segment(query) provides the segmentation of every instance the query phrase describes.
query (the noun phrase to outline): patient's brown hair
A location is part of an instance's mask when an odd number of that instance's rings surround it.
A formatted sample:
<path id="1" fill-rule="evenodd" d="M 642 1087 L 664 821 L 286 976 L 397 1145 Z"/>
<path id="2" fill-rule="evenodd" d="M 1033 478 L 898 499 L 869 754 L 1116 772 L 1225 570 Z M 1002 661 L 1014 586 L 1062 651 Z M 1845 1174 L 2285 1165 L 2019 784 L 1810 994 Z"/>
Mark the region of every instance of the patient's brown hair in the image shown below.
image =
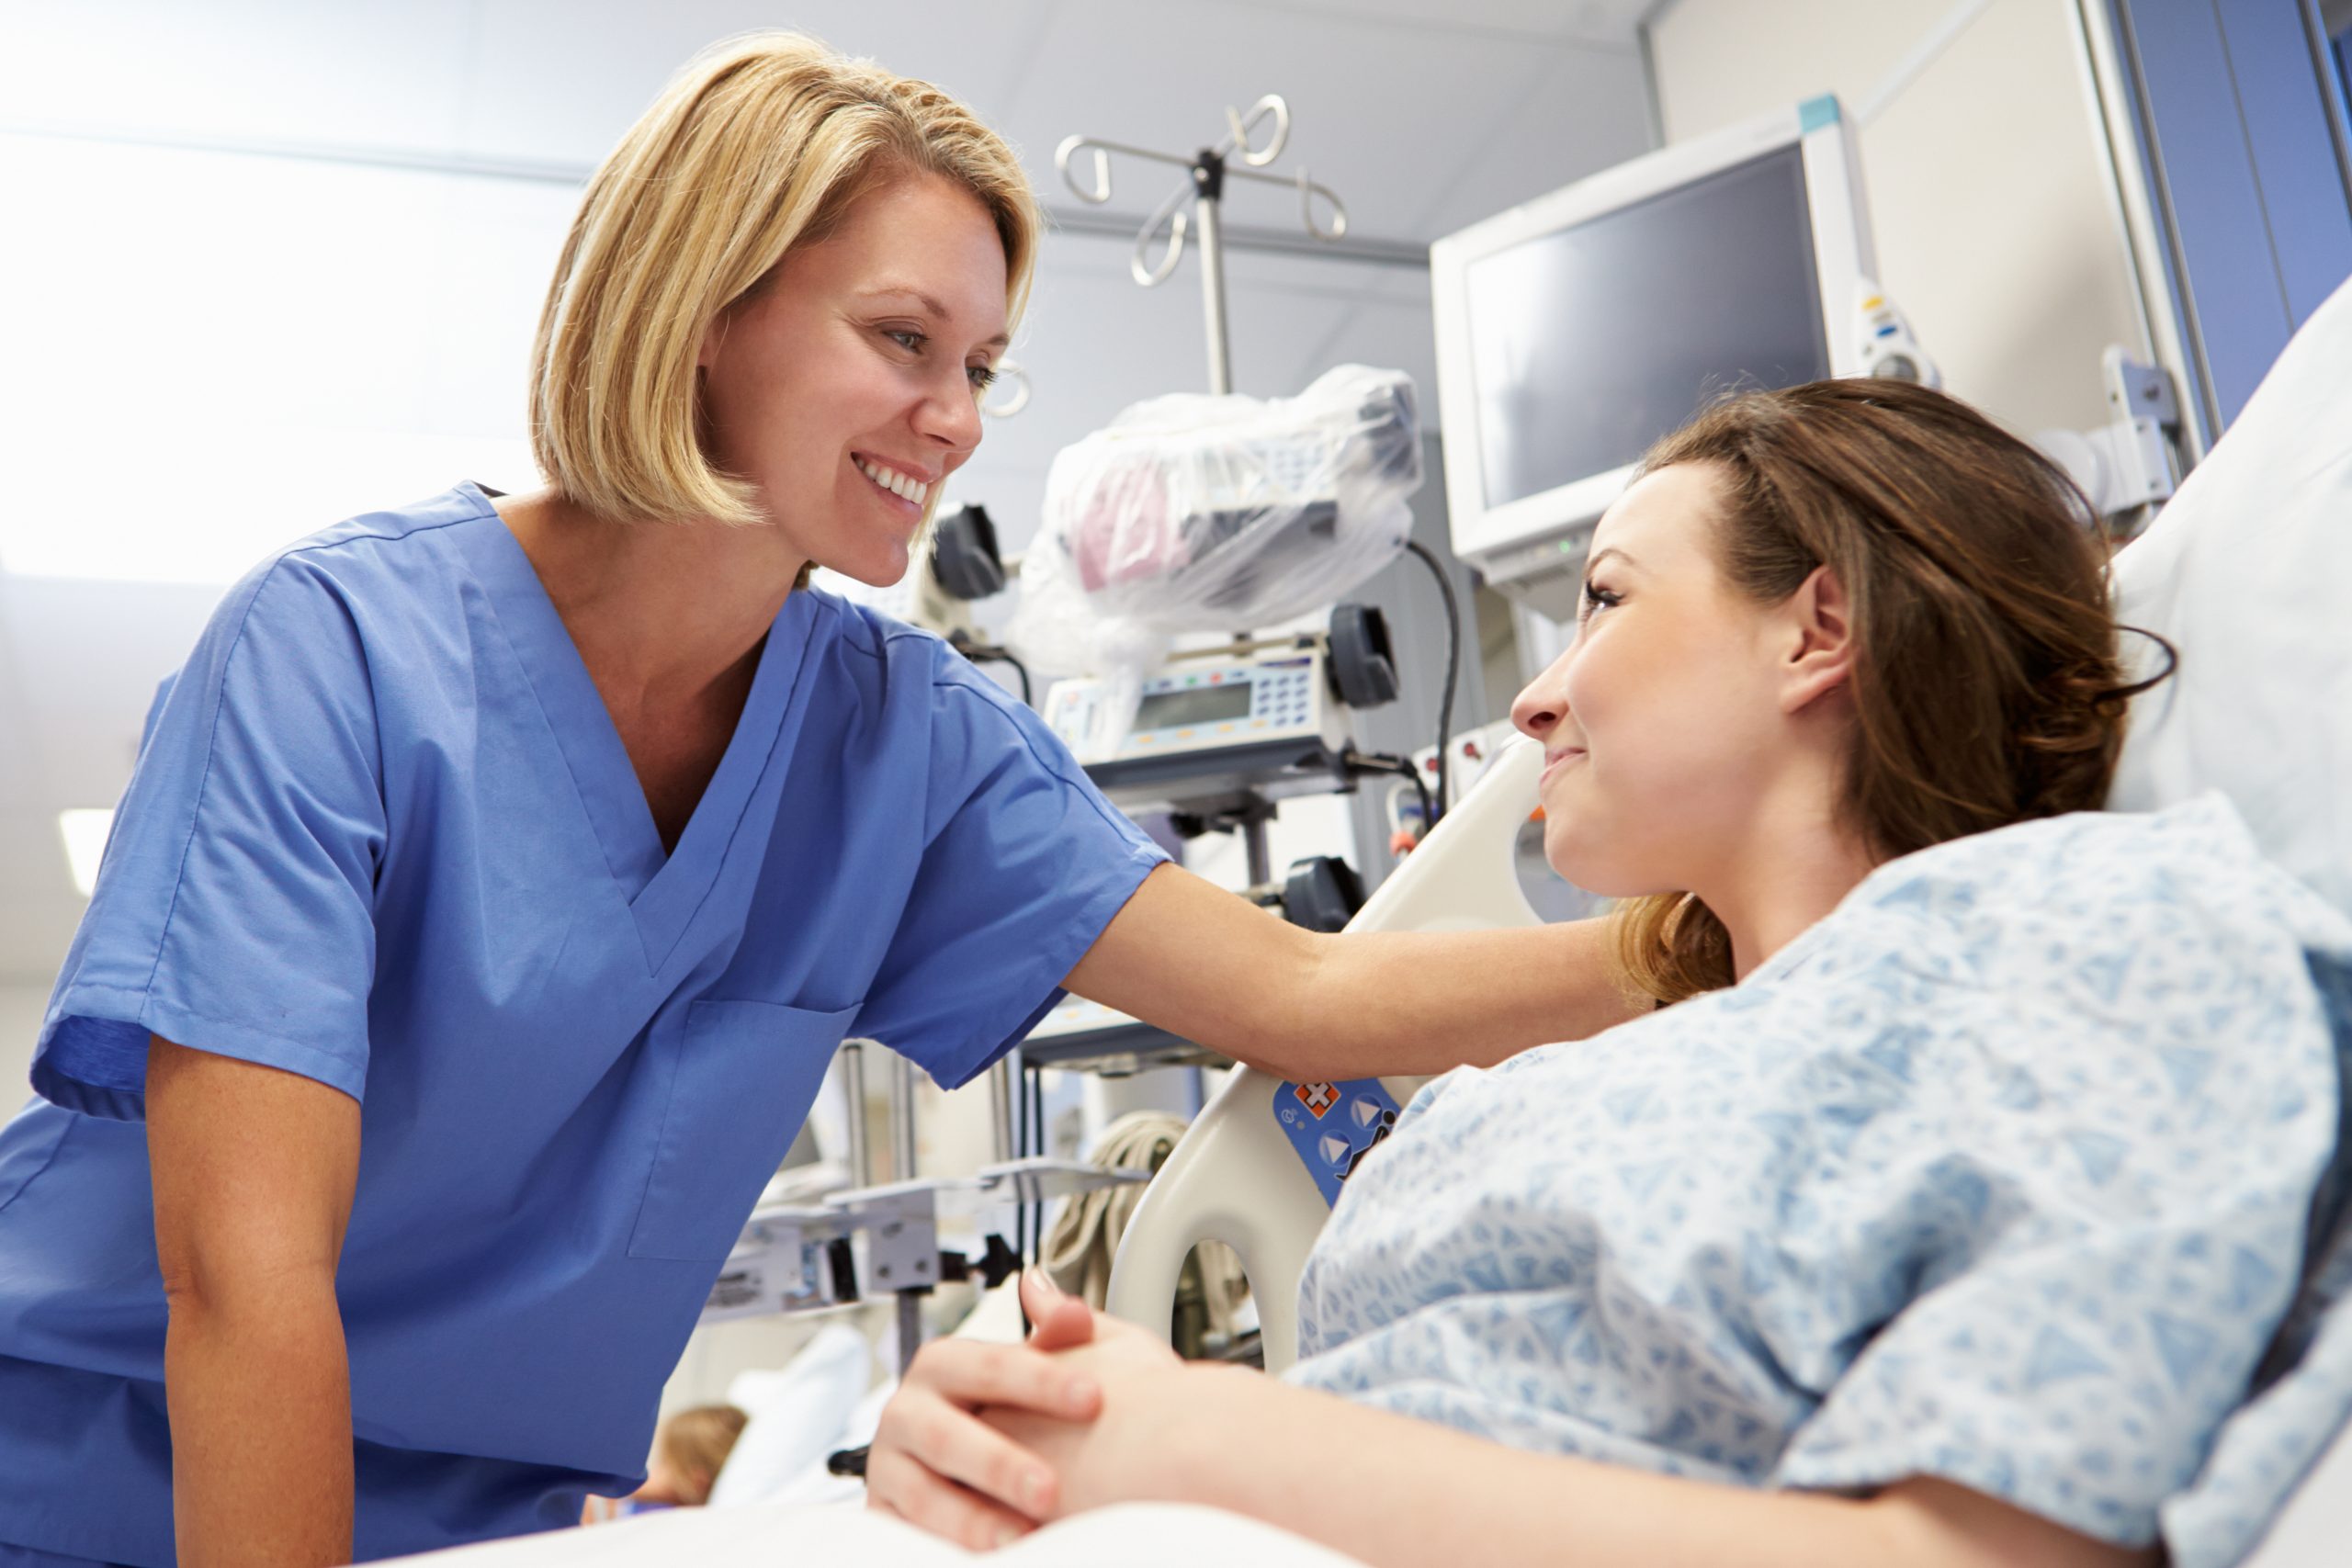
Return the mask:
<path id="1" fill-rule="evenodd" d="M 1653 447 L 1641 470 L 1702 462 L 1718 474 L 1718 564 L 1733 587 L 1766 605 L 1785 600 L 1820 565 L 1833 571 L 1852 603 L 1857 650 L 1850 688 L 1855 726 L 1837 810 L 1879 861 L 2023 820 L 2100 807 L 2120 753 L 2129 698 L 2155 682 L 2125 682 L 2105 577 L 2109 544 L 2090 505 L 2061 468 L 1961 400 L 1918 385 L 1879 379 L 1838 379 L 1727 398 Z M 1668 893 L 1624 900 L 1612 914 L 1621 976 L 1631 992 L 1665 1005 L 1734 981 L 1729 934 L 1694 895 Z"/>

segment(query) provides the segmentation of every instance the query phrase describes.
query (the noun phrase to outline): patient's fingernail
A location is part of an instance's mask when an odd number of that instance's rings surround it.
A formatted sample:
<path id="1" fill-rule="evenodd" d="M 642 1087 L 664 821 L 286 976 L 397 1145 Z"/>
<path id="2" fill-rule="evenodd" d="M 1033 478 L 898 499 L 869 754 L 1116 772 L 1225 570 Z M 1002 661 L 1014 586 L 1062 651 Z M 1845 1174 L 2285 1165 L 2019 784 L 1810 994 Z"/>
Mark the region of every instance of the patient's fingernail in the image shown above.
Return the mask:
<path id="1" fill-rule="evenodd" d="M 1071 1379 L 1067 1390 L 1067 1399 L 1069 1405 L 1081 1407 L 1091 1404 L 1098 1395 L 1098 1386 L 1093 1380 L 1083 1376 Z"/>
<path id="2" fill-rule="evenodd" d="M 1043 1472 L 1035 1472 L 1026 1477 L 1022 1487 L 1023 1507 L 1034 1516 L 1045 1512 L 1050 1481 Z"/>

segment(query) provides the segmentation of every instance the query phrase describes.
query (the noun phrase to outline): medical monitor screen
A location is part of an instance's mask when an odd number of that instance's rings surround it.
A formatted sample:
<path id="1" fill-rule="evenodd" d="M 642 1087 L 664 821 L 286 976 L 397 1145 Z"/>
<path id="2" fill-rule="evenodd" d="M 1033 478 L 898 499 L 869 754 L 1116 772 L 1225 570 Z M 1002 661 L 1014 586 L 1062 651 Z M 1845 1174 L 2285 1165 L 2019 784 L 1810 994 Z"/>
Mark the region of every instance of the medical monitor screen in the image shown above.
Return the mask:
<path id="1" fill-rule="evenodd" d="M 1497 507 L 1629 464 L 1725 388 L 1783 387 L 1829 376 L 1801 147 L 1793 145 L 1472 263 L 1465 276 L 1486 505 Z"/>
<path id="2" fill-rule="evenodd" d="M 1138 732 L 1246 717 L 1250 708 L 1250 691 L 1247 682 L 1231 684 L 1182 689 L 1147 696 L 1142 700 L 1133 728 Z"/>

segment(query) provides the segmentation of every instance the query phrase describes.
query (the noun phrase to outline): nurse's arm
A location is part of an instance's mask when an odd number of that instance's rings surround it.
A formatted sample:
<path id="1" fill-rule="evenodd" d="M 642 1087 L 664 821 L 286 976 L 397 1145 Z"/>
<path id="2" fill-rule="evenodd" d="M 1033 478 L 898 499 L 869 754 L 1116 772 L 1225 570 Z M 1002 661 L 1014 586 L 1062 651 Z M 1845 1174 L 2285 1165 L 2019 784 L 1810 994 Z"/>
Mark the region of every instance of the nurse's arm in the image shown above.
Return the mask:
<path id="1" fill-rule="evenodd" d="M 1536 1044 L 1587 1036 L 1634 1016 L 1635 1010 L 1611 981 L 1601 921 L 1482 931 L 1318 934 L 1295 926 L 1180 868 L 1164 865 L 1152 872 L 1064 982 L 1069 990 L 1295 1082 L 1434 1074 L 1460 1065 L 1490 1065 Z"/>
<path id="2" fill-rule="evenodd" d="M 354 1494 L 347 1356 L 335 1292 L 335 1269 L 353 1199 L 360 1142 L 358 1104 L 345 1094 L 297 1075 L 181 1046 L 155 1035 L 151 1042 L 145 1098 L 157 1248 L 169 1311 L 165 1362 L 178 1561 L 187 1568 L 341 1564 L 351 1560 Z"/>

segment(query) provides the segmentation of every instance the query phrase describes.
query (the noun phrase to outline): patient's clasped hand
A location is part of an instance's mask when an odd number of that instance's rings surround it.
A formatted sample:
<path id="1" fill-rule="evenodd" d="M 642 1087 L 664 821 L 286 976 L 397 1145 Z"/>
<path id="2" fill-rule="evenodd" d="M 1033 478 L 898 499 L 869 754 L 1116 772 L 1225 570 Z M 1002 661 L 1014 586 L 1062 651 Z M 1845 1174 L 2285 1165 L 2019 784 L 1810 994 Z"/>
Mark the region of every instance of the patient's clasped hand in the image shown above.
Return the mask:
<path id="1" fill-rule="evenodd" d="M 874 1504 L 977 1546 L 1122 1499 L 1204 1502 L 1273 1521 L 1374 1563 L 1457 1562 L 1472 1520 L 1483 1558 L 1591 1562 L 2153 1563 L 2159 1528 L 2267 1366 L 2337 1152 L 2340 1077 L 2326 995 L 2352 960 L 2352 927 L 2298 883 L 2269 868 L 2218 796 L 2146 817 L 2099 816 L 2130 698 L 2087 513 L 2063 476 L 1962 404 L 1920 389 L 1858 380 L 1734 399 L 1663 444 L 1594 537 L 1577 639 L 1516 704 L 1518 726 L 1545 745 L 1546 855 L 1572 882 L 1623 899 L 1613 919 L 1626 982 L 1658 1009 L 1614 1030 L 1433 1083 L 1343 1192 L 1301 1291 L 1302 1360 L 1286 1380 L 1179 1361 L 1155 1338 L 1023 1281 L 1036 1333 L 1027 1346 L 927 1348 L 885 1418 L 868 1469 Z"/>

